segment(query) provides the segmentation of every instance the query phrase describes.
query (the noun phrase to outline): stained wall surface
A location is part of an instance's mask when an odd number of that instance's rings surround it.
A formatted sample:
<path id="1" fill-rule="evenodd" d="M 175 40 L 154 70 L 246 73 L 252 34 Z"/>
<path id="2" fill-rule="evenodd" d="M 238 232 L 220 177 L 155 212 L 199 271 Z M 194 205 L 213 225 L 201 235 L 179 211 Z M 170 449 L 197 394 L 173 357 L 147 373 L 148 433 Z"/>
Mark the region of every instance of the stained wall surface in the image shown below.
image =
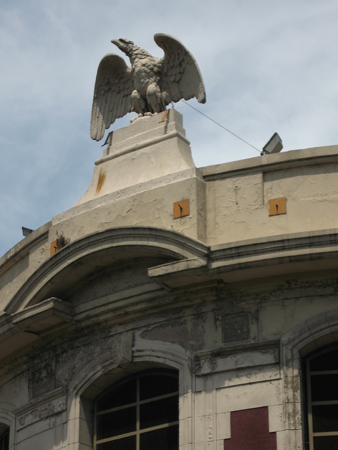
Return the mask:
<path id="1" fill-rule="evenodd" d="M 175 370 L 179 381 L 179 443 L 181 450 L 207 450 L 304 449 L 312 426 L 308 419 L 310 399 L 305 379 L 308 375 L 305 361 L 318 350 L 335 347 L 338 339 L 338 242 L 336 205 L 338 193 L 338 146 L 286 152 L 200 169 L 194 167 L 180 116 L 176 111 L 162 124 L 153 118 L 122 132 L 115 147 L 105 149 L 103 158 L 97 162 L 91 186 L 77 204 L 31 234 L 0 259 L 0 435 L 9 428 L 9 449 L 94 449 L 96 436 L 96 400 L 117 383 L 148 371 Z M 128 170 L 128 158 L 140 158 L 144 167 L 163 158 L 163 141 L 171 167 L 149 170 L 128 178 L 129 186 L 115 186 L 113 181 L 114 169 Z M 186 215 L 174 217 L 174 204 L 188 199 L 189 209 Z M 99 443 L 96 450 L 111 448 L 105 443 Z"/>

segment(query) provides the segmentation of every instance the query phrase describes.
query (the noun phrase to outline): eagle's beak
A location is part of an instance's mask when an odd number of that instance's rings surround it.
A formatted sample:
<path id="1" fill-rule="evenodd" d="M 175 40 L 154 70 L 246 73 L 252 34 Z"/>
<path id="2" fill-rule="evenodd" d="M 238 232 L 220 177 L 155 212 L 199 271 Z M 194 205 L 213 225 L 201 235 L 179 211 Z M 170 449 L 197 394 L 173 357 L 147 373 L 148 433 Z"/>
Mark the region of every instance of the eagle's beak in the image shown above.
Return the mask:
<path id="1" fill-rule="evenodd" d="M 120 48 L 121 44 L 120 40 L 118 39 L 112 39 L 111 42 L 115 45 Z"/>

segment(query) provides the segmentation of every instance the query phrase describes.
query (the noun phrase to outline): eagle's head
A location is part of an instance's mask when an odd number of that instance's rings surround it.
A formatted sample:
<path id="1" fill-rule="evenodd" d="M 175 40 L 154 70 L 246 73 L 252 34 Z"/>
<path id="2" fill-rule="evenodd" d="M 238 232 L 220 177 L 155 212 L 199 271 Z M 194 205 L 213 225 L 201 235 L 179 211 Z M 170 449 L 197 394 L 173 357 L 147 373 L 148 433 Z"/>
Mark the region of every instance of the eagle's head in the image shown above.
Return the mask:
<path id="1" fill-rule="evenodd" d="M 126 39 L 121 38 L 119 39 L 114 39 L 110 41 L 115 45 L 123 52 L 128 56 L 131 56 L 132 52 L 133 51 L 135 46 L 134 44 L 135 43 L 131 41 Z"/>

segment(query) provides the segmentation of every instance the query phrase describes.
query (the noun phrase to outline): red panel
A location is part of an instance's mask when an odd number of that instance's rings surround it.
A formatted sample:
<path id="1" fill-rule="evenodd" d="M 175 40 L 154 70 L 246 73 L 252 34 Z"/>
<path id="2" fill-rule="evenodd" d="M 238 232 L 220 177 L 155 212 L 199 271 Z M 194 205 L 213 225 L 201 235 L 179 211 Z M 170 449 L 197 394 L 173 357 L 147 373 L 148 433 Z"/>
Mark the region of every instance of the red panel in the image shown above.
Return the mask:
<path id="1" fill-rule="evenodd" d="M 276 437 L 276 433 L 269 433 L 268 412 L 268 407 L 262 407 L 253 409 L 231 412 L 231 439 L 224 440 L 224 450 L 277 450 Z"/>

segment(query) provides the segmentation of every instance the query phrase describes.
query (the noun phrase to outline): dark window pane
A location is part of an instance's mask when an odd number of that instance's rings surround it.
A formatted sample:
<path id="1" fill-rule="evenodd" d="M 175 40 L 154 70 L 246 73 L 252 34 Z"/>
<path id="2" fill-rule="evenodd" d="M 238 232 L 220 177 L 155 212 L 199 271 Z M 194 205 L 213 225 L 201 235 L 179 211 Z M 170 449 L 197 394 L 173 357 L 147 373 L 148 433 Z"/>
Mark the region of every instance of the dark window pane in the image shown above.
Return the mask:
<path id="1" fill-rule="evenodd" d="M 97 450 L 136 450 L 136 436 L 132 436 L 126 438 L 120 439 L 100 444 L 97 445 Z"/>
<path id="2" fill-rule="evenodd" d="M 97 416 L 97 440 L 104 439 L 108 437 L 116 436 L 130 432 L 136 430 L 136 407 L 132 407 Z"/>
<path id="3" fill-rule="evenodd" d="M 314 450 L 338 450 L 338 436 L 321 436 L 319 437 L 314 437 Z"/>
<path id="4" fill-rule="evenodd" d="M 6 430 L 0 437 L 0 450 L 8 450 L 9 448 L 9 430 Z"/>
<path id="5" fill-rule="evenodd" d="M 133 379 L 125 383 L 121 384 L 113 390 L 109 392 L 104 396 L 97 402 L 97 411 L 101 411 L 112 408 L 125 405 L 136 402 L 136 379 Z"/>
<path id="6" fill-rule="evenodd" d="M 140 428 L 142 429 L 151 427 L 162 424 L 167 423 L 173 422 L 178 420 L 178 396 L 175 396 L 164 399 L 146 403 L 140 406 Z"/>
<path id="7" fill-rule="evenodd" d="M 326 352 L 311 360 L 310 363 L 310 370 L 313 371 L 317 371 L 338 370 L 338 349 L 335 349 L 328 352 Z"/>
<path id="8" fill-rule="evenodd" d="M 165 448 L 163 450 L 176 450 L 178 446 L 178 426 L 165 426 L 159 430 L 144 432 L 142 430 L 178 421 L 179 405 L 178 392 L 178 379 L 173 372 L 156 371 L 146 372 L 124 383 L 120 383 L 97 400 L 96 407 L 96 436 L 97 441 L 115 438 L 104 443 L 98 443 L 95 450 L 136 450 L 138 438 L 145 450 L 150 450 L 149 446 Z M 137 417 L 139 417 L 141 431 L 137 431 Z M 122 437 L 128 433 L 135 433 L 135 436 Z M 167 395 L 170 397 L 154 400 L 158 397 Z M 119 410 L 106 412 L 117 407 Z"/>
<path id="9" fill-rule="evenodd" d="M 325 375 L 311 375 L 311 389 L 312 401 L 338 400 L 338 374 L 329 374 Z"/>
<path id="10" fill-rule="evenodd" d="M 159 450 L 157 449 L 166 450 L 178 450 L 178 425 L 169 427 L 154 431 L 143 433 L 140 436 L 140 450 Z"/>
<path id="11" fill-rule="evenodd" d="M 313 405 L 312 409 L 313 425 L 313 432 L 323 432 L 338 431 L 338 405 Z"/>
<path id="12" fill-rule="evenodd" d="M 140 399 L 144 400 L 159 396 L 178 391 L 178 379 L 176 376 L 172 376 L 157 374 L 152 375 L 148 375 L 140 377 Z"/>

